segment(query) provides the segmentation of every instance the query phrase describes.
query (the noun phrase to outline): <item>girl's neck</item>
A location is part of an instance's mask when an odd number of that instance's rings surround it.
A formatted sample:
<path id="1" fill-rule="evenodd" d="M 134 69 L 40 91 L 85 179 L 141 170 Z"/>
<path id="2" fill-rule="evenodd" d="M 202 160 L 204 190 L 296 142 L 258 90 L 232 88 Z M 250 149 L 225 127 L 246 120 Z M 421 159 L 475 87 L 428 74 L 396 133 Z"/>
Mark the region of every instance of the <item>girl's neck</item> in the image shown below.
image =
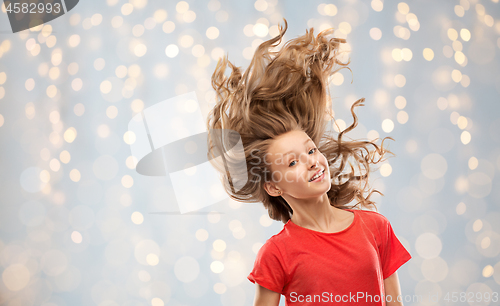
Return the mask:
<path id="1" fill-rule="evenodd" d="M 331 205 L 326 193 L 317 200 L 307 202 L 307 204 L 303 203 L 289 203 L 293 211 L 291 222 L 299 226 L 322 232 L 328 232 L 342 221 L 345 217 L 342 210 Z"/>

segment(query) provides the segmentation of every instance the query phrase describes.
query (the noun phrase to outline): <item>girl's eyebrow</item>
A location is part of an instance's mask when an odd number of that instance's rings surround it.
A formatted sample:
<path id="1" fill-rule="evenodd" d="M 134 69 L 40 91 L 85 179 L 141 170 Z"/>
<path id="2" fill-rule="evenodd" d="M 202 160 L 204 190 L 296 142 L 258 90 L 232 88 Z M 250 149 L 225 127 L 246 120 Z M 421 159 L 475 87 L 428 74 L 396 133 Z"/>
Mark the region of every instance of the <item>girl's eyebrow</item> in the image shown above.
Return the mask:
<path id="1" fill-rule="evenodd" d="M 294 150 L 290 151 L 284 154 L 285 157 L 287 155 L 293 153 L 293 151 Z M 312 143 L 312 141 L 313 140 L 309 139 L 305 141 L 304 144 L 304 145 L 311 141 Z"/>

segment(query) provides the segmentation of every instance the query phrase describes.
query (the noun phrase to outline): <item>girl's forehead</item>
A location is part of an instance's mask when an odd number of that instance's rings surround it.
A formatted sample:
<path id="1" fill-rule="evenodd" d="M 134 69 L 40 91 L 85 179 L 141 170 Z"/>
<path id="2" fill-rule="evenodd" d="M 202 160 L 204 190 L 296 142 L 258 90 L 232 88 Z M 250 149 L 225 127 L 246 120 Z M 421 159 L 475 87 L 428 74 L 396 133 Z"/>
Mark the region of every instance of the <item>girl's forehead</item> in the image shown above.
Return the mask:
<path id="1" fill-rule="evenodd" d="M 292 130 L 280 135 L 274 139 L 273 143 L 275 144 L 292 143 L 297 142 L 301 143 L 305 140 L 310 138 L 308 136 L 304 131 L 300 130 Z"/>
<path id="2" fill-rule="evenodd" d="M 287 135 L 283 135 L 274 140 L 270 148 L 269 152 L 274 158 L 279 157 L 283 157 L 289 154 L 293 154 L 309 143 L 312 143 L 312 140 L 303 132 L 299 131 L 292 134 L 292 132 L 287 133 Z"/>

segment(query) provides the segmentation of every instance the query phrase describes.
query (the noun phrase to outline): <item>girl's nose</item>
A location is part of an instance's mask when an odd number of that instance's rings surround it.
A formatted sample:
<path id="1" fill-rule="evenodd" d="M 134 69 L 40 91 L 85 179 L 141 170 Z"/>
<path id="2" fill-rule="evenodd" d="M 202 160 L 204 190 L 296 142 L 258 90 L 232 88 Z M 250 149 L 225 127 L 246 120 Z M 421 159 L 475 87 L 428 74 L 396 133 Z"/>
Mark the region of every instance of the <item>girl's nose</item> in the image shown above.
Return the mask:
<path id="1" fill-rule="evenodd" d="M 311 168 L 314 168 L 319 167 L 319 161 L 317 160 L 311 164 Z"/>

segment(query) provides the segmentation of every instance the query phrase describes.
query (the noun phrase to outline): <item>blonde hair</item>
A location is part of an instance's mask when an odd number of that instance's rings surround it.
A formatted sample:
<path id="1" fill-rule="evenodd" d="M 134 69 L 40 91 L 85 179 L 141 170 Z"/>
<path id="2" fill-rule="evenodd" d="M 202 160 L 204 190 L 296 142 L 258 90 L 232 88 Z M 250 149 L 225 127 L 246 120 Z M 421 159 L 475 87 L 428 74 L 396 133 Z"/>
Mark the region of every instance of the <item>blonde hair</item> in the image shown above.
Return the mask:
<path id="1" fill-rule="evenodd" d="M 279 26 L 279 35 L 262 43 L 256 50 L 248 69 L 242 74 L 240 67 L 234 66 L 225 56 L 219 60 L 212 76 L 212 86 L 216 93 L 216 104 L 210 112 L 207 119 L 208 139 L 208 158 L 220 173 L 225 190 L 232 199 L 243 202 L 261 202 L 268 211 L 270 218 L 286 223 L 294 212 L 283 198 L 270 196 L 263 187 L 264 183 L 270 181 L 270 167 L 264 158 L 271 144 L 278 136 L 293 130 L 302 130 L 314 141 L 320 152 L 326 156 L 330 168 L 331 188 L 327 193 L 331 205 L 342 209 L 360 206 L 377 206 L 369 197 L 378 190 L 370 190 L 368 184 L 370 165 L 384 160 L 384 155 L 391 152 L 383 147 L 384 139 L 379 147 L 374 141 L 343 141 L 343 135 L 356 127 L 358 121 L 353 108 L 363 105 L 364 97 L 353 104 L 351 111 L 354 121 L 350 126 L 335 136 L 326 133 L 329 110 L 327 103 L 328 83 L 329 77 L 341 69 L 346 68 L 350 61 L 343 63 L 338 60 L 340 53 L 340 44 L 347 42 L 341 38 L 327 38 L 333 29 L 324 30 L 314 37 L 314 29 L 306 30 L 306 34 L 290 40 L 278 51 L 273 51 L 280 43 L 287 29 L 287 23 L 285 19 L 285 28 Z M 230 149 L 223 144 L 228 140 L 233 146 L 240 136 L 244 150 L 241 155 L 246 165 L 239 175 L 231 175 L 228 166 L 235 165 L 236 161 L 224 158 L 224 165 L 215 162 L 215 158 L 222 155 Z M 229 77 L 224 76 L 227 66 L 232 69 Z M 359 202 L 350 207 L 346 205 L 356 198 Z M 216 130 L 230 131 L 234 133 L 224 134 Z M 348 174 L 344 170 L 348 164 L 351 170 Z M 354 166 L 360 171 L 356 176 Z M 240 182 L 238 190 L 233 187 Z"/>

